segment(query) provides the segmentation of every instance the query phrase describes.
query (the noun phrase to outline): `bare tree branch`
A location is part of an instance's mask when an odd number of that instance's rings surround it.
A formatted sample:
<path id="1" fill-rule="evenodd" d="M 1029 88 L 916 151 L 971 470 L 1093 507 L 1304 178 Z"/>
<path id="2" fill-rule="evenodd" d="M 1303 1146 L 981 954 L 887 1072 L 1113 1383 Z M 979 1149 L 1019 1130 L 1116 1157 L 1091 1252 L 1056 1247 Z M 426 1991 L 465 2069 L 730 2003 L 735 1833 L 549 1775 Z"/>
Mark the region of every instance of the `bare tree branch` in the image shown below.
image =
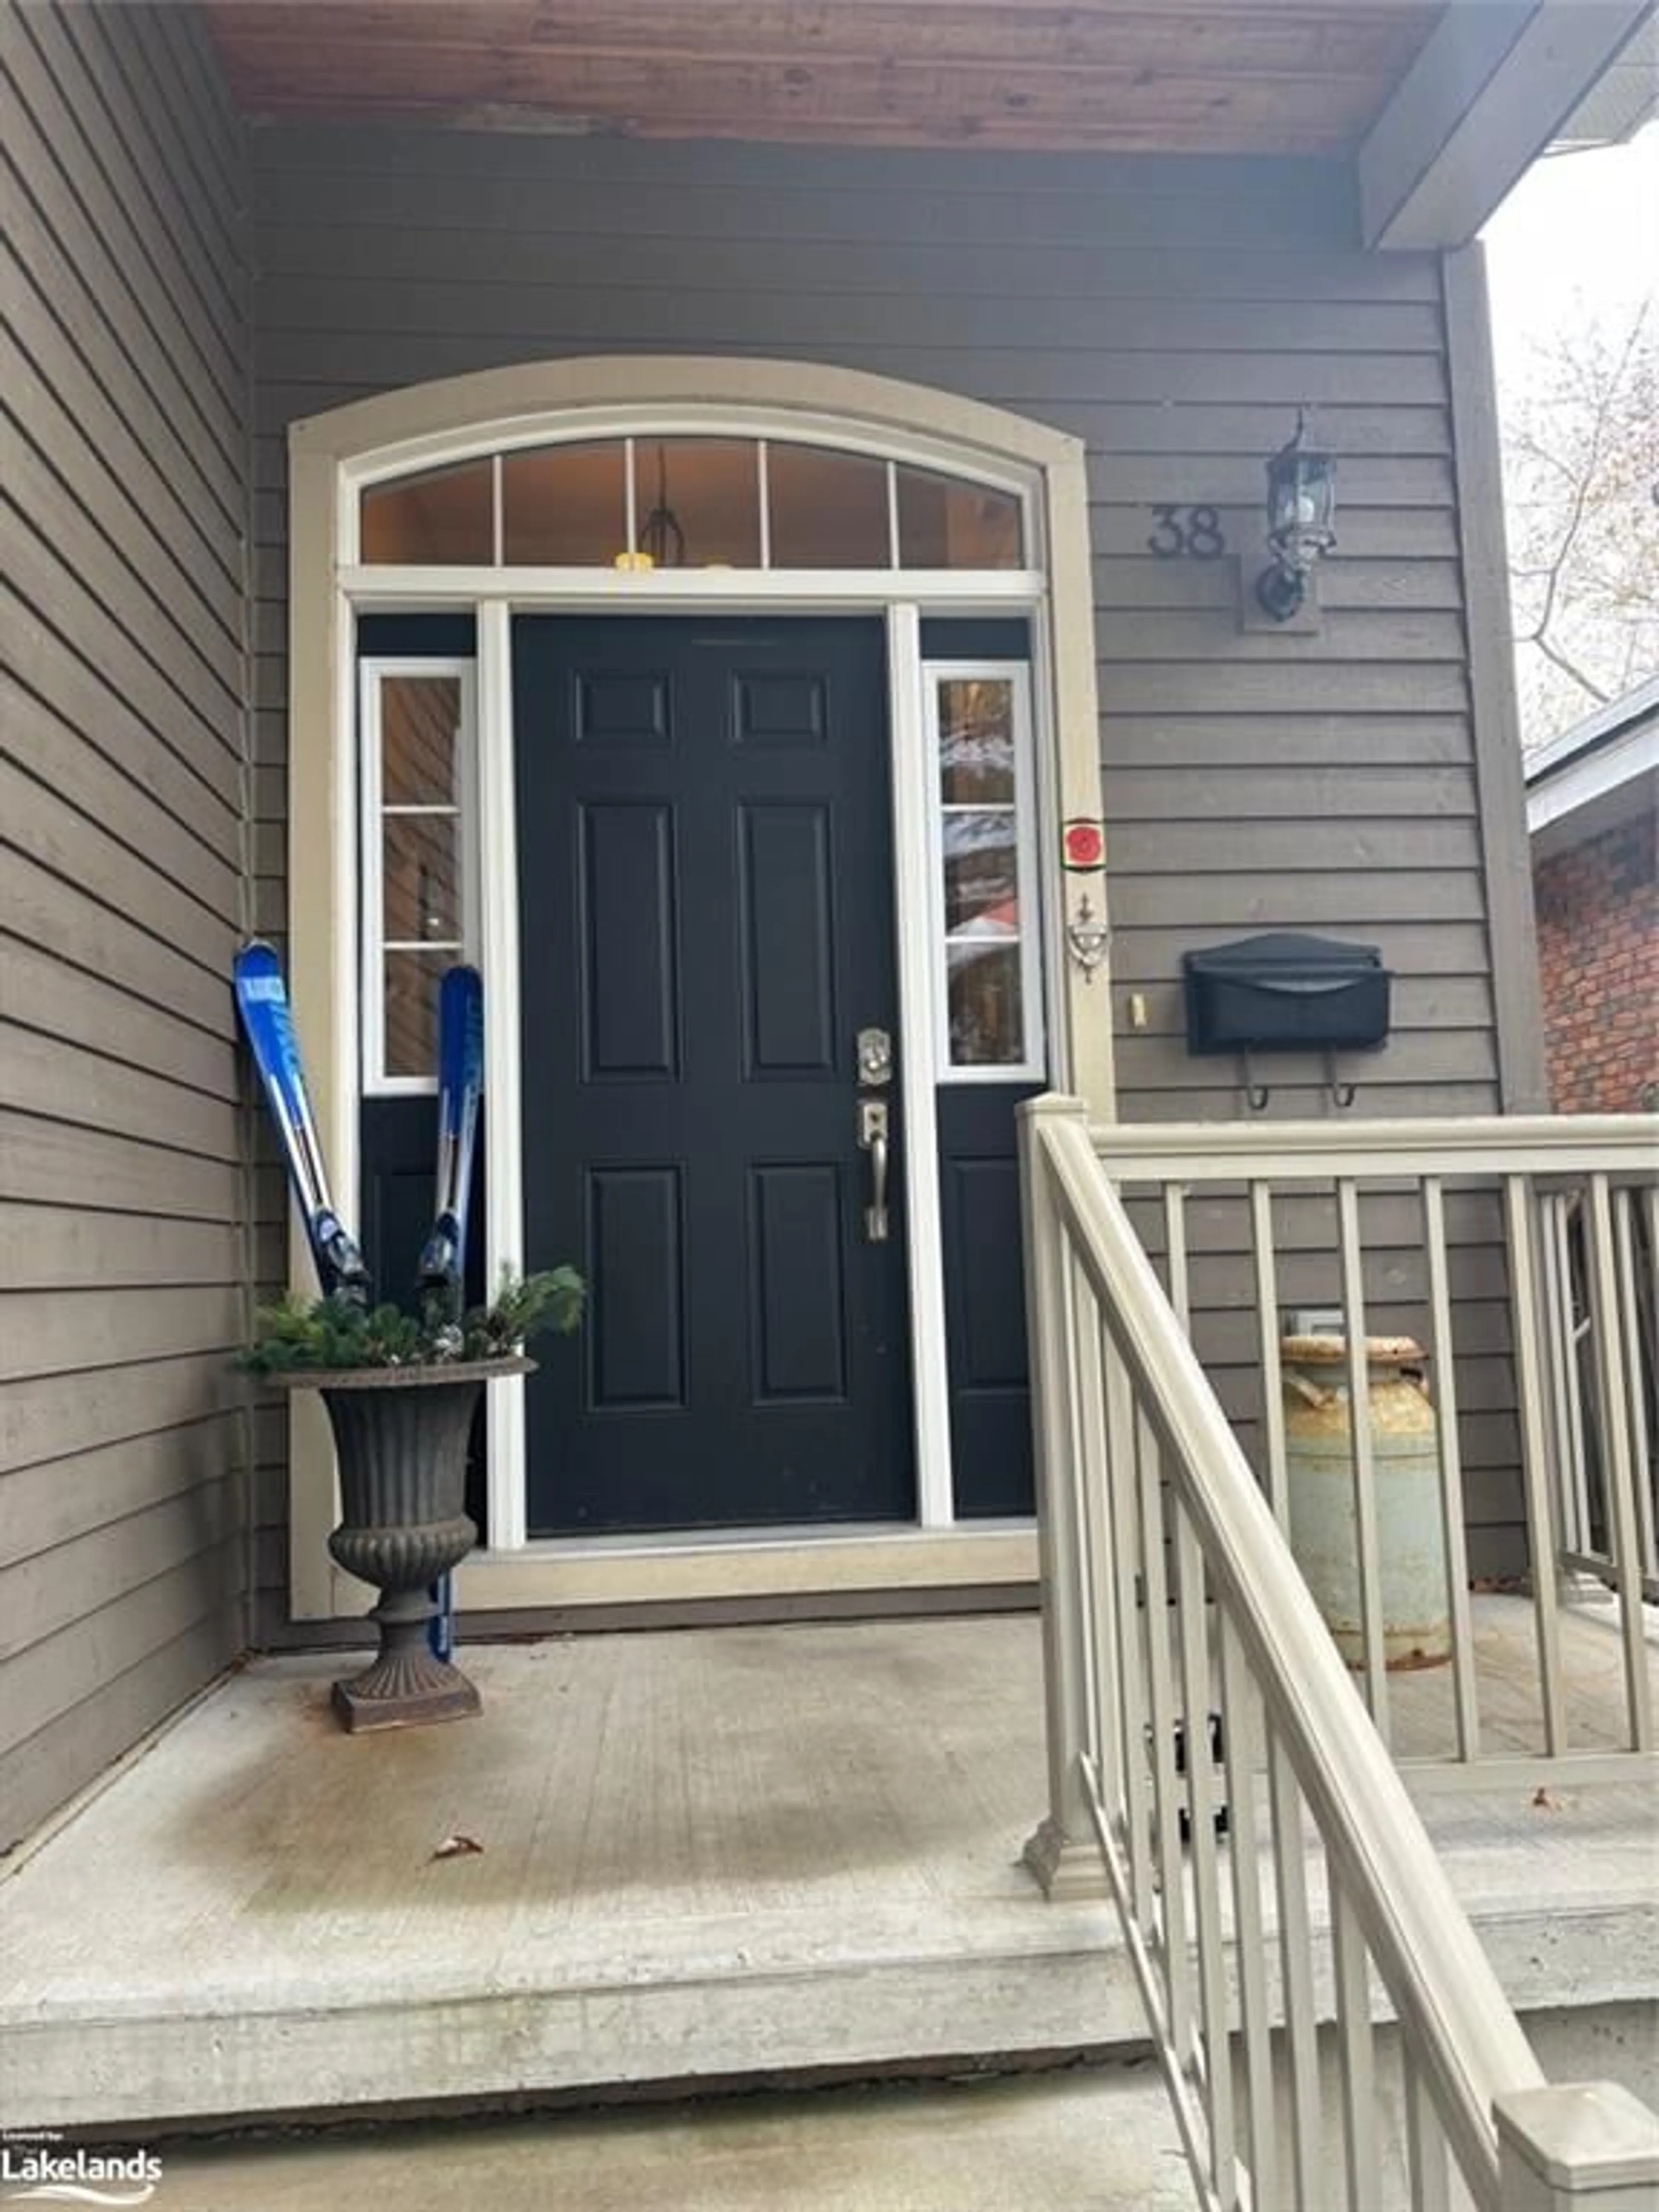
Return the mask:
<path id="1" fill-rule="evenodd" d="M 1540 630 L 1533 632 L 1524 641 L 1535 644 L 1547 659 L 1559 668 L 1599 703 L 1607 703 L 1614 694 L 1601 688 L 1577 666 Z"/>
<path id="2" fill-rule="evenodd" d="M 1659 665 L 1659 372 L 1654 315 L 1646 301 L 1614 329 L 1588 317 L 1534 354 L 1528 384 L 1504 420 L 1504 462 L 1525 744 L 1540 742 Z"/>

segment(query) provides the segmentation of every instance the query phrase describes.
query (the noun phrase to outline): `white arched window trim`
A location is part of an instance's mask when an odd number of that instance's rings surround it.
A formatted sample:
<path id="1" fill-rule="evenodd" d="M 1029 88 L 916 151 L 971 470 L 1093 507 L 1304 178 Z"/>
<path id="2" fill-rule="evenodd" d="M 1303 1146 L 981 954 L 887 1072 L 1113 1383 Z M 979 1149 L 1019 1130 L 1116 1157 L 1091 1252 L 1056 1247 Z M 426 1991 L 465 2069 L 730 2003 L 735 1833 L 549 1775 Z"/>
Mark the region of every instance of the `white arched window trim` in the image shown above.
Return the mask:
<path id="1" fill-rule="evenodd" d="M 515 611 L 720 606 L 880 612 L 888 624 L 894 756 L 920 758 L 925 726 L 919 629 L 925 615 L 1030 612 L 1042 835 L 1037 864 L 1048 983 L 1051 1079 L 1087 1098 L 1101 1119 L 1112 1115 L 1109 990 L 1066 958 L 1068 887 L 1056 860 L 1059 824 L 1100 812 L 1086 483 L 1079 441 L 997 409 L 861 373 L 769 362 L 627 357 L 541 364 L 414 387 L 294 424 L 290 431 L 289 959 L 296 1022 L 311 1061 L 323 1137 L 343 1192 L 356 1188 L 357 1054 L 355 679 L 350 616 L 360 610 L 469 608 L 477 614 L 481 860 L 486 880 L 509 883 L 514 867 L 510 623 Z M 362 489 L 398 476 L 528 447 L 638 434 L 747 437 L 816 444 L 939 471 L 1019 496 L 1030 568 L 1017 571 L 666 571 L 364 566 L 356 559 Z M 624 1547 L 576 1563 L 524 1545 L 521 1391 L 510 1382 L 492 1389 L 492 1553 L 462 1570 L 467 1607 L 757 1593 L 773 1589 L 1021 1580 L 1035 1570 L 1030 1533 L 986 1530 L 939 1536 L 943 1403 L 943 1283 L 912 1255 L 912 1308 L 918 1343 L 939 1347 L 932 1376 L 917 1372 L 923 1525 L 890 1537 L 828 1536 L 809 1541 Z M 481 955 L 495 1017 L 486 1044 L 491 1212 L 486 1237 L 488 1268 L 520 1263 L 517 945 L 513 901 L 486 901 Z M 291 1569 L 295 1616 L 312 1619 L 360 1611 L 363 1595 L 329 1562 L 323 1540 L 333 1520 L 333 1474 L 325 1425 L 302 1393 L 294 1409 Z M 915 1194 L 926 1191 L 915 1252 L 939 1252 L 930 1100 L 933 1072 L 927 1006 L 931 951 L 902 927 L 900 955 Z M 896 836 L 923 851 L 927 831 L 913 780 L 895 776 Z"/>
<path id="2" fill-rule="evenodd" d="M 556 416 L 511 416 L 471 425 L 464 434 L 430 432 L 342 463 L 342 485 L 356 492 L 424 471 L 554 445 L 590 443 L 626 437 L 727 437 L 813 446 L 874 459 L 919 466 L 1027 498 L 1035 487 L 1036 471 L 963 450 L 960 444 L 920 431 L 897 434 L 887 428 L 806 409 L 768 410 L 719 404 L 607 405 L 597 403 Z M 355 511 L 343 516 L 339 559 L 349 565 L 358 556 Z"/>

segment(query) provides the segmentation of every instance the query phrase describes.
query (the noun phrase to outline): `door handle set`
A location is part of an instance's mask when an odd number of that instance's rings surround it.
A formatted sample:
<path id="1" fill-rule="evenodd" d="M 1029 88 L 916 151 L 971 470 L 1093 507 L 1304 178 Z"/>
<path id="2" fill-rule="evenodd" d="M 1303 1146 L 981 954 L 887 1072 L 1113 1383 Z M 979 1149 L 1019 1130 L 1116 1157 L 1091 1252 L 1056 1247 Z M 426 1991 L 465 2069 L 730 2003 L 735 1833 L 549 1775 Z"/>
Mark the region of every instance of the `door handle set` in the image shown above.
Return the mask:
<path id="1" fill-rule="evenodd" d="M 865 1225 L 867 1242 L 882 1243 L 888 1240 L 889 1228 L 886 1194 L 889 1164 L 890 1118 L 887 1101 L 861 1097 L 858 1103 L 858 1143 L 871 1155 L 871 1201 L 865 1209 Z"/>
<path id="2" fill-rule="evenodd" d="M 870 1091 L 890 1085 L 895 1071 L 891 1033 L 878 1025 L 859 1030 L 856 1039 L 857 1079 L 863 1089 L 857 1101 L 857 1139 L 860 1147 L 869 1154 L 871 1164 L 871 1201 L 864 1210 L 866 1241 L 877 1244 L 888 1241 L 889 1225 L 886 1197 L 890 1154 L 890 1109 L 886 1099 L 868 1095 Z"/>

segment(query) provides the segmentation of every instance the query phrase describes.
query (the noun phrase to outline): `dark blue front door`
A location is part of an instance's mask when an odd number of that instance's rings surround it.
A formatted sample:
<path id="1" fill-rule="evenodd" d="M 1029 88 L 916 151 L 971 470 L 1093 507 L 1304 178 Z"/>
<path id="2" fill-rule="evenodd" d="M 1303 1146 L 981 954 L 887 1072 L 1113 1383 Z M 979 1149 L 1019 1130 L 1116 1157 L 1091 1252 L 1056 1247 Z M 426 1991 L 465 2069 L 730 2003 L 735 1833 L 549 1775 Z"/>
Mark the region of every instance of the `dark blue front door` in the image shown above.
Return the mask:
<path id="1" fill-rule="evenodd" d="M 522 1015 L 523 1162 L 528 1265 L 575 1258 L 593 1283 L 592 1320 L 577 1345 L 554 1344 L 528 1387 L 529 1520 L 534 1534 L 912 1518 L 915 1510 L 901 1188 L 884 1243 L 866 1236 L 869 1158 L 857 1145 L 857 1033 L 871 1026 L 897 1035 L 884 634 L 872 620 L 523 617 L 515 623 L 514 665 Z"/>

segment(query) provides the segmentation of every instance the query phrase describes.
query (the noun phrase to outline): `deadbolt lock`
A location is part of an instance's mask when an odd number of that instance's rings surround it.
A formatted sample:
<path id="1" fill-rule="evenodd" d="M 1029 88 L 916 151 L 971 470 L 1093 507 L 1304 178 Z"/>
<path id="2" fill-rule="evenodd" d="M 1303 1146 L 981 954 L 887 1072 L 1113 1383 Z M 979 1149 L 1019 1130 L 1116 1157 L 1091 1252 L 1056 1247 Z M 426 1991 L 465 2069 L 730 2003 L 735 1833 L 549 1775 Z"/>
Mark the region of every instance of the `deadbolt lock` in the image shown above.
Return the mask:
<path id="1" fill-rule="evenodd" d="M 859 1080 L 861 1084 L 876 1086 L 885 1085 L 891 1081 L 893 1071 L 893 1050 L 890 1033 L 879 1027 L 869 1027 L 859 1030 L 856 1042 Z"/>

